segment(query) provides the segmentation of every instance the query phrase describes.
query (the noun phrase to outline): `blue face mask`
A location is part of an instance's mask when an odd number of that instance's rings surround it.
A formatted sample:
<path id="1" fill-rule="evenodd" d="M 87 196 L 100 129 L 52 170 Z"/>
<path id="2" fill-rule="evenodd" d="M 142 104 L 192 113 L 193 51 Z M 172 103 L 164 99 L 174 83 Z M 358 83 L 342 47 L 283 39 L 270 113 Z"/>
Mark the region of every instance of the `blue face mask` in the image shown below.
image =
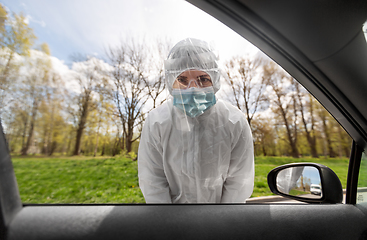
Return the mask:
<path id="1" fill-rule="evenodd" d="M 191 88 L 183 90 L 181 89 L 173 89 L 172 94 L 174 98 L 173 101 L 173 105 L 183 111 L 187 116 L 192 117 L 196 117 L 202 114 L 216 103 L 216 100 L 213 87 L 207 87 L 205 88 Z"/>

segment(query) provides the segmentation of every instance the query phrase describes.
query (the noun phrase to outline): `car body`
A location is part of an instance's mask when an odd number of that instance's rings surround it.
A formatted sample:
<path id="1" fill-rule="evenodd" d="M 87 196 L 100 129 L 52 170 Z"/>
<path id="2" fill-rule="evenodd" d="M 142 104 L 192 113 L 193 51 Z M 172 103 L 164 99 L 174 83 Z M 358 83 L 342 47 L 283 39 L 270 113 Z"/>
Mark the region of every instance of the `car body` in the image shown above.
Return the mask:
<path id="1" fill-rule="evenodd" d="M 311 184 L 310 186 L 310 190 L 311 194 L 317 195 L 321 195 L 321 186 L 316 184 Z"/>
<path id="2" fill-rule="evenodd" d="M 365 105 L 365 97 L 367 90 L 367 47 L 362 28 L 367 16 L 367 1 L 338 1 L 260 0 L 256 1 L 248 0 L 229 1 L 223 0 L 190 0 L 190 2 L 221 21 L 258 47 L 285 69 L 316 97 L 353 138 L 346 191 L 346 204 L 273 204 L 181 205 L 136 205 L 132 204 L 100 205 L 22 205 L 4 134 L 0 135 L 0 203 L 1 207 L 0 232 L 2 239 L 153 239 L 367 239 L 367 205 L 362 203 L 356 205 L 358 177 L 362 154 L 367 145 L 367 109 Z"/>

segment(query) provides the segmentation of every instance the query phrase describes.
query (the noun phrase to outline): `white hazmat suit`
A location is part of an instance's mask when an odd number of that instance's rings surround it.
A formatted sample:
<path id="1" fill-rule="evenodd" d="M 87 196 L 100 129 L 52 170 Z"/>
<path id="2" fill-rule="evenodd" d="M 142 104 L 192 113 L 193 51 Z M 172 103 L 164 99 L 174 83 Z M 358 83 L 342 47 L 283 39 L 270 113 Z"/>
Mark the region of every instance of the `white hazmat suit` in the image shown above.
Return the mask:
<path id="1" fill-rule="evenodd" d="M 253 190 L 254 174 L 253 142 L 250 128 L 244 115 L 241 111 L 225 101 L 216 99 L 215 104 L 198 116 L 190 117 L 181 109 L 175 106 L 172 98 L 163 104 L 150 112 L 146 120 L 139 145 L 138 160 L 139 181 L 140 187 L 147 203 L 244 203 L 251 195 Z M 195 69 L 207 72 L 211 76 L 215 93 L 219 88 L 219 72 L 215 56 L 205 42 L 194 39 L 186 39 L 177 44 L 171 51 L 165 64 L 167 87 L 172 94 L 172 84 L 179 74 L 189 69 Z"/>

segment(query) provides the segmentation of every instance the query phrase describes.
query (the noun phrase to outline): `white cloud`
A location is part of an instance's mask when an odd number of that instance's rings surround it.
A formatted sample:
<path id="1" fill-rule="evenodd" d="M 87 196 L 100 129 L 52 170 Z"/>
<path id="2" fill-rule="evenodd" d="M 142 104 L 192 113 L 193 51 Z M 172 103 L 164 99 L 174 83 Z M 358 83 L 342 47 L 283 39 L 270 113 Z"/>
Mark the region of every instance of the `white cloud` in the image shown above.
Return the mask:
<path id="1" fill-rule="evenodd" d="M 35 18 L 30 15 L 26 15 L 24 23 L 25 22 L 27 24 L 31 24 L 29 23 L 33 22 L 40 25 L 40 26 L 45 27 L 46 27 L 46 23 L 44 21 L 40 20 L 33 19 Z"/>
<path id="2" fill-rule="evenodd" d="M 33 18 L 29 15 L 27 15 L 26 17 L 25 15 L 24 22 L 25 24 L 29 25 L 30 21 L 31 18 Z"/>
<path id="3" fill-rule="evenodd" d="M 34 22 L 42 26 L 42 27 L 46 27 L 46 23 L 44 21 L 32 20 Z"/>
<path id="4" fill-rule="evenodd" d="M 55 57 L 51 57 L 51 60 L 53 68 L 55 71 L 62 75 L 67 75 L 70 70 L 68 66 L 66 65 L 65 65 L 64 61 L 61 60 Z"/>

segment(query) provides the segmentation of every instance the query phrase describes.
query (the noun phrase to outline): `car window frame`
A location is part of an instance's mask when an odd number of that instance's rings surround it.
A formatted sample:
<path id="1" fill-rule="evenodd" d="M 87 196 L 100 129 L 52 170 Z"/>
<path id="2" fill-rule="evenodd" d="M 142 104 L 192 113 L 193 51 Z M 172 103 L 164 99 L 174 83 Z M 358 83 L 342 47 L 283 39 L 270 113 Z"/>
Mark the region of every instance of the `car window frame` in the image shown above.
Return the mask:
<path id="1" fill-rule="evenodd" d="M 18 189 L 9 153 L 0 120 L 0 152 L 0 168 L 2 172 L 0 175 L 0 208 L 1 212 L 0 227 L 0 238 L 3 239 L 6 231 L 6 227 L 12 219 L 22 208 Z M 357 137 L 353 137 L 353 143 L 348 172 L 347 189 L 347 203 L 353 203 L 353 195 L 356 191 L 358 175 L 363 147 L 366 144 L 363 138 L 358 137 L 358 130 L 351 134 Z M 273 56 L 278 59 L 277 63 L 286 69 L 288 65 L 292 72 L 302 77 L 297 79 L 299 82 L 303 78 L 307 78 L 309 68 L 299 67 L 300 61 L 296 61 L 291 59 L 293 55 L 284 53 L 281 46 L 279 46 L 267 51 L 268 54 L 273 52 Z M 258 38 L 261 44 L 257 44 L 257 46 L 263 44 L 261 49 L 265 49 L 273 43 L 273 40 L 254 28 L 251 24 L 248 24 L 248 29 L 242 33 L 245 34 L 259 34 L 253 38 Z M 306 88 L 313 94 L 320 96 L 325 93 L 326 89 L 319 89 L 316 81 L 308 83 L 305 81 Z M 343 108 L 339 109 L 335 104 L 332 98 L 329 99 L 327 93 L 323 98 L 327 105 L 326 109 L 341 113 L 341 118 L 343 118 Z M 341 217 L 353 210 L 355 213 L 358 209 L 347 206 L 341 206 L 345 211 L 341 213 L 336 211 L 338 206 L 328 206 L 330 211 L 337 212 Z M 357 127 L 347 119 L 343 122 L 343 120 L 339 119 L 343 126 L 347 125 L 351 128 Z M 326 76 L 314 69 L 314 72 L 309 74 L 318 75 L 322 78 Z M 351 219 L 356 216 L 363 220 L 362 215 L 358 210 L 358 214 L 350 215 Z M 282 211 L 279 207 L 278 213 L 284 212 L 284 215 L 295 216 L 286 211 Z M 265 209 L 255 205 L 253 212 L 257 209 Z M 313 212 L 316 212 L 316 206 L 312 206 Z M 237 223 L 242 223 L 242 219 L 238 219 Z M 218 4 L 219 1 L 213 1 L 213 4 Z M 269 223 L 269 219 L 276 219 L 276 217 L 266 219 Z M 249 11 L 249 14 L 253 17 L 254 14 Z M 188 206 L 179 206 L 181 209 Z M 173 208 L 179 208 L 176 206 L 169 206 Z M 252 213 L 251 217 L 257 215 Z M 307 214 L 308 219 L 312 218 Z M 178 219 L 185 219 L 182 216 Z M 293 50 L 297 53 L 297 48 Z M 332 219 L 336 221 L 337 217 Z M 311 63 L 305 62 L 306 65 Z M 310 66 L 310 70 L 314 67 Z M 348 221 L 347 224 L 352 225 Z M 363 230 L 365 226 L 363 222 Z M 302 224 L 296 224 L 299 226 Z M 356 198 L 355 193 L 354 198 Z"/>

